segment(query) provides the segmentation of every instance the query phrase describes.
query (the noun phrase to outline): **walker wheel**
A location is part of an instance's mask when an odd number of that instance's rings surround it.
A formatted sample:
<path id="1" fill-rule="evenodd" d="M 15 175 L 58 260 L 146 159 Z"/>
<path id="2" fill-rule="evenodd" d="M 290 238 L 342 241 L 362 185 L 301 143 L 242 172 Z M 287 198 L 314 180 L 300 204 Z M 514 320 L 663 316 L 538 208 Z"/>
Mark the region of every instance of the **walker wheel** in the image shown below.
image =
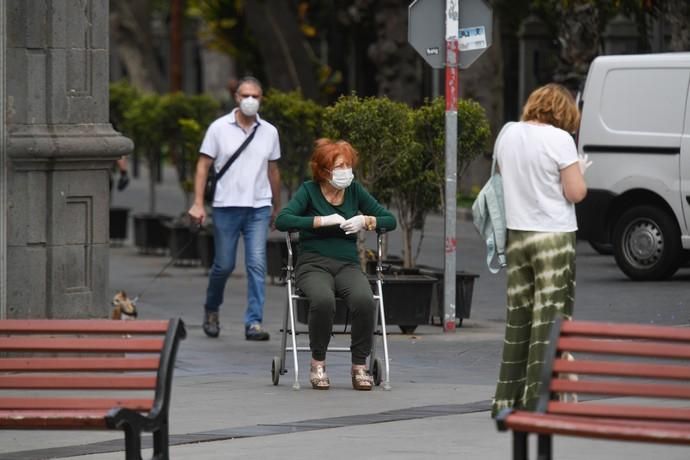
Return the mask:
<path id="1" fill-rule="evenodd" d="M 280 376 L 280 374 L 282 367 L 282 363 L 280 358 L 278 357 L 274 357 L 272 363 L 271 374 L 272 372 L 272 381 L 274 385 L 278 385 Z"/>
<path id="2" fill-rule="evenodd" d="M 376 386 L 379 386 L 382 380 L 382 375 L 383 371 L 382 364 L 379 358 L 377 358 L 373 360 L 371 372 Z"/>

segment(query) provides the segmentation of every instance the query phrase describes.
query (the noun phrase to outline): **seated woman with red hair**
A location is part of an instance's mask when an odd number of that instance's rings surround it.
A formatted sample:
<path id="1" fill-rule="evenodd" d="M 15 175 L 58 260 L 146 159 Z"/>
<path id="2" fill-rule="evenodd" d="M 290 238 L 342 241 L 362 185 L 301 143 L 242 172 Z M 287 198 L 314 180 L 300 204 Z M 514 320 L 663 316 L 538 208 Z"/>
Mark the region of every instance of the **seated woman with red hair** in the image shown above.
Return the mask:
<path id="1" fill-rule="evenodd" d="M 351 314 L 352 329 L 351 338 L 352 367 L 351 374 L 353 388 L 357 390 L 372 390 L 373 380 L 366 367 L 366 361 L 371 352 L 373 339 L 375 303 L 368 279 L 361 269 L 356 245 L 357 233 L 362 230 L 395 229 L 396 221 L 393 215 L 379 204 L 354 178 L 352 170 L 357 164 L 358 156 L 356 150 L 347 142 L 320 138 L 316 142 L 310 163 L 313 179 L 304 183 L 277 216 L 275 224 L 280 231 L 300 230 L 300 253 L 296 268 L 296 285 L 309 300 L 309 330 L 311 358 L 310 381 L 314 389 L 328 389 L 331 385 L 325 369 L 326 353 L 332 332 L 336 295 L 343 298 Z"/>

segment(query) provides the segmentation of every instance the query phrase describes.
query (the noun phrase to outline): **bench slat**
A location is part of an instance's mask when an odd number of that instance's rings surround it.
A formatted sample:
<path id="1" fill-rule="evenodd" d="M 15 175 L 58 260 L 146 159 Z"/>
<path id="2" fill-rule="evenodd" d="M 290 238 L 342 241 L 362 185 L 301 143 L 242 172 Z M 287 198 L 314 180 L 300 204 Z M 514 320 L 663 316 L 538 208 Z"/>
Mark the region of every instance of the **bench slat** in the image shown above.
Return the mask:
<path id="1" fill-rule="evenodd" d="M 658 422 L 639 422 L 607 420 L 599 418 L 573 417 L 521 411 L 508 415 L 505 421 L 507 427 L 515 431 L 530 432 L 549 434 L 555 433 L 565 435 L 633 441 L 640 441 L 669 444 L 690 444 L 690 432 L 687 428 L 687 424 L 678 424 Z"/>
<path id="2" fill-rule="evenodd" d="M 0 337 L 0 351 L 31 352 L 90 352 L 97 353 L 120 352 L 159 352 L 163 345 L 163 339 L 151 338 L 127 338 L 123 337 L 117 338 L 38 338 L 18 337 L 4 338 Z"/>
<path id="3" fill-rule="evenodd" d="M 662 407 L 656 407 L 636 405 L 618 404 L 582 403 L 572 403 L 556 401 L 551 401 L 548 405 L 548 412 L 556 414 L 585 416 L 609 418 L 611 417 L 666 421 L 681 421 L 690 422 L 690 408 Z"/>
<path id="4" fill-rule="evenodd" d="M 675 398 L 690 399 L 690 385 L 677 385 L 638 383 L 624 382 L 607 382 L 587 380 L 582 380 L 574 381 L 560 378 L 551 380 L 550 387 L 551 391 L 558 392 L 574 393 L 595 394 L 615 396 L 634 396 L 664 398 Z"/>
<path id="5" fill-rule="evenodd" d="M 61 389 L 80 390 L 101 389 L 124 390 L 150 390 L 155 389 L 156 380 L 156 376 L 116 376 L 110 375 L 88 376 L 72 376 L 66 375 L 56 376 L 56 375 L 44 376 L 0 375 L 0 389 Z"/>
<path id="6" fill-rule="evenodd" d="M 561 337 L 558 342 L 558 350 L 563 351 L 634 356 L 662 358 L 690 359 L 690 345 L 665 344 L 646 342 L 637 342 L 606 340 L 598 340 L 579 338 Z"/>
<path id="7" fill-rule="evenodd" d="M 105 418 L 108 411 L 100 410 L 77 410 L 56 411 L 49 413 L 38 411 L 24 411 L 0 410 L 0 428 L 7 429 L 97 429 L 107 429 Z"/>
<path id="8" fill-rule="evenodd" d="M 134 398 L 18 398 L 0 397 L 0 410 L 97 410 L 106 411 L 115 407 L 126 407 L 133 410 L 144 412 L 150 411 L 153 403 L 152 399 Z"/>
<path id="9" fill-rule="evenodd" d="M 633 324 L 616 324 L 577 320 L 579 321 L 563 321 L 561 328 L 561 334 L 566 335 L 579 335 L 605 337 L 622 338 L 654 339 L 668 341 L 679 341 L 690 342 L 690 329 L 664 326 L 660 326 Z"/>
<path id="10" fill-rule="evenodd" d="M 622 362 L 582 360 L 578 359 L 571 361 L 557 358 L 554 362 L 553 372 L 558 373 L 587 374 L 647 378 L 661 378 L 685 380 L 690 380 L 690 367 L 677 365 L 663 365 Z"/>
<path id="11" fill-rule="evenodd" d="M 0 371 L 31 372 L 72 371 L 76 372 L 83 371 L 87 371 L 91 372 L 96 371 L 127 371 L 144 370 L 154 371 L 158 369 L 159 363 L 159 358 L 155 357 L 145 358 L 91 358 L 77 357 L 74 358 L 0 358 Z"/>
<path id="12" fill-rule="evenodd" d="M 0 333 L 57 333 L 72 334 L 77 333 L 100 334 L 106 333 L 129 334 L 165 334 L 168 326 L 167 322 L 152 320 L 123 321 L 119 320 L 97 319 L 56 320 L 52 319 L 20 320 L 13 320 L 0 320 Z"/>

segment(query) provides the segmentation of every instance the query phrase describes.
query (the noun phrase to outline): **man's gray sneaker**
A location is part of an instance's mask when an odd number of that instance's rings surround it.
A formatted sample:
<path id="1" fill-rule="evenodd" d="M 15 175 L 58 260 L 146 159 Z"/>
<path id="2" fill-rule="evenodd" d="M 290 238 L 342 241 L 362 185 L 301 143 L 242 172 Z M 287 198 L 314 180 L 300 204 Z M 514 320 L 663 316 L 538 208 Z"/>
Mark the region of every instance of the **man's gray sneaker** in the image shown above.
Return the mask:
<path id="1" fill-rule="evenodd" d="M 203 330 L 207 336 L 213 338 L 217 338 L 219 334 L 220 329 L 219 322 L 219 317 L 218 312 L 211 311 L 205 310 L 204 320 L 203 325 Z"/>
<path id="2" fill-rule="evenodd" d="M 268 332 L 264 330 L 260 323 L 254 323 L 246 327 L 245 332 L 245 336 L 246 340 L 261 341 L 265 341 L 269 340 L 270 336 Z"/>

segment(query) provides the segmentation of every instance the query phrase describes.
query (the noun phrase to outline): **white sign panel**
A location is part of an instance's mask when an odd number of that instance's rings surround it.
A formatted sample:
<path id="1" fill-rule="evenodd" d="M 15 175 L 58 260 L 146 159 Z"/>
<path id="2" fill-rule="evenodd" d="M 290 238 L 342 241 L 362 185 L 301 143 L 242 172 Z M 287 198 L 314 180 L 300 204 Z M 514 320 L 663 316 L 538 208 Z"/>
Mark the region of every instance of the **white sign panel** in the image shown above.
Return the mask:
<path id="1" fill-rule="evenodd" d="M 484 25 L 476 27 L 464 28 L 459 30 L 459 48 L 460 52 L 487 48 L 487 43 L 485 29 Z"/>

